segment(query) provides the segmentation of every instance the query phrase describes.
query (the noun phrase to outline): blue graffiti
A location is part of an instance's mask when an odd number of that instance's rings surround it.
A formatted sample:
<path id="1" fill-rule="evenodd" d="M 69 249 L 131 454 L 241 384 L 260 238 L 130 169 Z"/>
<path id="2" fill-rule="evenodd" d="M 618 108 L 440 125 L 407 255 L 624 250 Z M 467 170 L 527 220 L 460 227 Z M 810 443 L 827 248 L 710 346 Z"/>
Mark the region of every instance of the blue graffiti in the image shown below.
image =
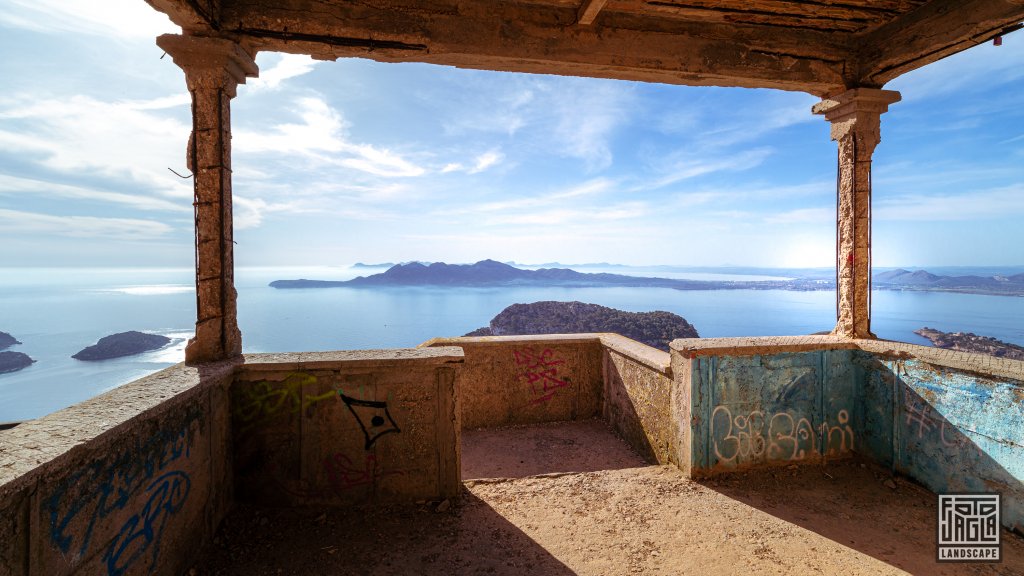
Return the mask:
<path id="1" fill-rule="evenodd" d="M 171 471 L 160 476 L 145 490 L 151 495 L 141 512 L 130 517 L 123 526 L 107 550 L 103 557 L 107 564 L 108 574 L 112 576 L 121 576 L 130 566 L 151 548 L 151 568 L 155 568 L 162 536 L 167 519 L 182 508 L 190 492 L 191 482 L 189 476 L 181 471 Z"/>
<path id="2" fill-rule="evenodd" d="M 86 557 L 97 521 L 125 509 L 140 490 L 148 484 L 152 488 L 152 479 L 178 460 L 189 457 L 193 433 L 193 423 L 201 418 L 199 412 L 187 414 L 180 423 L 145 438 L 137 436 L 131 438 L 130 445 L 109 458 L 95 461 L 68 475 L 44 501 L 50 518 L 51 542 L 65 554 L 74 550 L 78 558 Z M 83 522 L 84 517 L 86 523 L 83 530 L 72 525 Z"/>

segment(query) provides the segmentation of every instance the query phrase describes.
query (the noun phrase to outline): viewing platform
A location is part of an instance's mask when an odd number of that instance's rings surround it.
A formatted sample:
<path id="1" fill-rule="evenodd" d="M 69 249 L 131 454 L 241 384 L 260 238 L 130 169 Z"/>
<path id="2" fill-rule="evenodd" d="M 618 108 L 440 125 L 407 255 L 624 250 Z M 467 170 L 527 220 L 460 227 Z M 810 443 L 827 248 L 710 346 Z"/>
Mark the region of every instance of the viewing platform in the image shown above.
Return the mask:
<path id="1" fill-rule="evenodd" d="M 1021 412 L 1023 362 L 898 343 L 823 337 L 676 340 L 669 354 L 612 334 L 434 339 L 415 349 L 248 355 L 240 361 L 173 367 L 59 412 L 0 432 L 0 559 L 10 574 L 234 574 L 565 573 L 587 574 L 680 573 L 699 566 L 710 573 L 809 571 L 863 573 L 956 573 L 961 564 L 934 564 L 936 492 L 996 491 L 1002 493 L 1003 563 L 980 566 L 981 570 L 1024 569 Z"/>

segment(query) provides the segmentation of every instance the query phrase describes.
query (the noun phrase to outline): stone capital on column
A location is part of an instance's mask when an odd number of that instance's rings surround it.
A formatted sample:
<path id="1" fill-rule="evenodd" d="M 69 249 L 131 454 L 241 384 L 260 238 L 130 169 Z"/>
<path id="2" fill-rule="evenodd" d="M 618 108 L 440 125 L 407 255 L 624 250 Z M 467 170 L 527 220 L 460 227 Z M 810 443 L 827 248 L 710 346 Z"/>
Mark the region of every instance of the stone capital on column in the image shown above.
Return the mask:
<path id="1" fill-rule="evenodd" d="M 253 56 L 238 43 L 224 38 L 169 34 L 165 34 L 157 37 L 157 45 L 172 57 L 173 61 L 185 72 L 189 90 L 223 88 L 232 99 L 236 94 L 237 84 L 244 84 L 247 77 L 258 77 L 258 69 Z"/>
<path id="2" fill-rule="evenodd" d="M 869 157 L 880 140 L 880 115 L 888 111 L 888 106 L 901 100 L 900 92 L 895 91 L 865 88 L 856 88 L 825 99 L 812 107 L 812 113 L 824 116 L 831 124 L 831 140 L 838 141 L 853 134 L 858 140 L 858 144 L 867 147 L 862 149 Z"/>

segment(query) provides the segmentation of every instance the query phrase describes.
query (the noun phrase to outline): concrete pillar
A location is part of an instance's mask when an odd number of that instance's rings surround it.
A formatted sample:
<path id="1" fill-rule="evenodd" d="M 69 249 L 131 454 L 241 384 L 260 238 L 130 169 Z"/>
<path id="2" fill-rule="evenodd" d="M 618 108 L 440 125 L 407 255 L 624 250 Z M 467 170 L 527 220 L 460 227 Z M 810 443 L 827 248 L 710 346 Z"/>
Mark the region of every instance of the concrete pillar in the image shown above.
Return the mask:
<path id="1" fill-rule="evenodd" d="M 233 279 L 233 251 L 230 101 L 236 94 L 237 85 L 258 74 L 258 69 L 251 54 L 233 41 L 221 38 L 166 34 L 159 37 L 157 43 L 185 73 L 187 86 L 192 98 L 193 131 L 188 145 L 187 164 L 193 175 L 195 220 L 197 311 L 196 334 L 186 346 L 186 363 L 200 363 L 238 356 L 241 352 L 241 336 L 237 323 L 236 292 Z"/>
<path id="2" fill-rule="evenodd" d="M 876 338 L 870 329 L 871 248 L 871 160 L 874 149 L 880 141 L 880 115 L 887 111 L 889 105 L 900 100 L 899 92 L 875 89 L 857 88 L 823 100 L 812 108 L 813 113 L 823 115 L 831 124 L 831 139 L 838 142 L 837 284 L 838 300 L 837 322 L 833 334 L 854 338 Z"/>

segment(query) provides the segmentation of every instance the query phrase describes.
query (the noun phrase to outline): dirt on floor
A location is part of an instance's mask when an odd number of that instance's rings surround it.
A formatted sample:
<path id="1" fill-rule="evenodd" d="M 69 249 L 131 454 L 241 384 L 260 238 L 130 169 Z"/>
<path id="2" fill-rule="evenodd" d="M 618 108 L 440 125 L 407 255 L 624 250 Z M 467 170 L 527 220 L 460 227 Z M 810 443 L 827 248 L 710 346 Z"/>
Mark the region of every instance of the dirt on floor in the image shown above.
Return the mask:
<path id="1" fill-rule="evenodd" d="M 464 433 L 464 477 L 503 476 L 466 481 L 462 497 L 453 501 L 371 506 L 355 509 L 263 509 L 242 504 L 225 520 L 212 549 L 198 561 L 191 575 L 300 575 L 467 574 L 496 575 L 745 574 L 1024 574 L 1024 539 L 1004 531 L 1002 564 L 938 564 L 935 559 L 935 495 L 868 463 L 853 460 L 734 474 L 703 482 L 689 481 L 673 466 L 645 466 L 600 421 Z"/>

